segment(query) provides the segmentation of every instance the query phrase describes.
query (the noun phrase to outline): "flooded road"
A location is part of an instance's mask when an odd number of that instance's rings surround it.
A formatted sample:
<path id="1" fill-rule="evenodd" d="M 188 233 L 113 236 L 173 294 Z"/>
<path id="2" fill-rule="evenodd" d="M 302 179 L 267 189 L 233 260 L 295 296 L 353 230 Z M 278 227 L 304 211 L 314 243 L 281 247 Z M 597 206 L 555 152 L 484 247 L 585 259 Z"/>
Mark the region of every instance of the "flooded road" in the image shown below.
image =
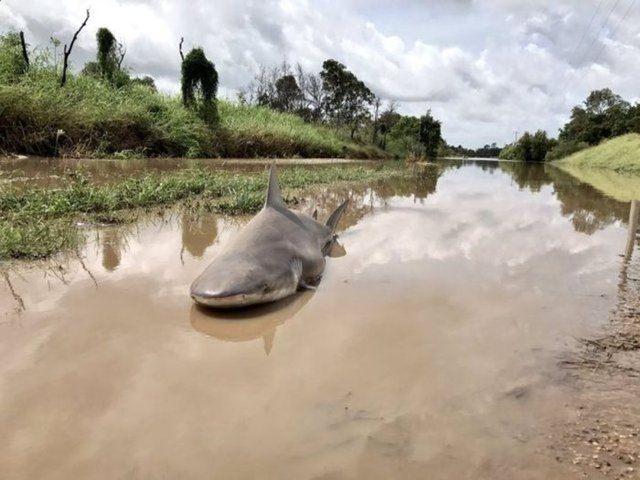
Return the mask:
<path id="1" fill-rule="evenodd" d="M 558 363 L 578 338 L 598 330 L 616 299 L 629 205 L 614 201 L 560 173 L 537 166 L 484 162 L 428 167 L 409 178 L 358 188 L 323 191 L 308 199 L 303 208 L 319 207 L 321 219 L 349 194 L 354 200 L 341 226 L 342 234 L 317 292 L 304 292 L 282 302 L 241 313 L 211 314 L 194 307 L 188 295 L 189 284 L 248 218 L 196 217 L 177 211 L 130 226 L 92 231 L 85 249 L 65 259 L 10 268 L 0 289 L 0 433 L 4 439 L 0 462 L 3 478 L 193 478 L 385 479 L 389 478 L 530 479 L 566 478 L 571 462 L 549 450 L 548 433 L 575 414 L 568 406 L 574 393 Z"/>
<path id="2" fill-rule="evenodd" d="M 190 168 L 224 169 L 231 171 L 261 171 L 268 165 L 275 163 L 281 168 L 296 165 L 309 165 L 315 168 L 341 164 L 350 164 L 375 165 L 376 162 L 364 160 L 334 159 L 201 159 L 167 158 L 112 159 L 90 159 L 27 157 L 0 157 L 0 187 L 8 185 L 19 186 L 35 185 L 45 187 L 59 186 L 69 173 L 81 172 L 95 183 L 105 183 L 140 174 L 170 172 Z"/>

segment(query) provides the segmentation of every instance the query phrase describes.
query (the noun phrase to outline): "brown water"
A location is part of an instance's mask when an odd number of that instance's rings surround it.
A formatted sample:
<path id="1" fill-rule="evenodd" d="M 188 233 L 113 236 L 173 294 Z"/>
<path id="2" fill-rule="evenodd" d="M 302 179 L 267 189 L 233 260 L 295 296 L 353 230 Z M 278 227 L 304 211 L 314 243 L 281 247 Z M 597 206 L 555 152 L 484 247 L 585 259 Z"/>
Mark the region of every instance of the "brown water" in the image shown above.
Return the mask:
<path id="1" fill-rule="evenodd" d="M 109 182 L 133 175 L 151 172 L 160 173 L 196 167 L 237 171 L 263 171 L 266 165 L 275 163 L 283 167 L 294 165 L 312 165 L 316 168 L 323 165 L 348 164 L 374 164 L 370 161 L 365 161 L 338 159 L 192 159 L 170 158 L 145 158 L 125 160 L 119 159 L 89 159 L 26 157 L 0 157 L 0 187 L 7 185 L 21 186 L 26 185 L 35 185 L 49 187 L 59 185 L 68 173 L 80 171 L 97 183 Z"/>
<path id="2" fill-rule="evenodd" d="M 429 167 L 411 179 L 377 184 L 358 189 L 325 191 L 310 199 L 304 208 L 319 206 L 324 215 L 348 194 L 355 200 L 342 226 L 341 248 L 336 249 L 317 292 L 305 292 L 282 302 L 240 314 L 211 315 L 194 307 L 188 296 L 189 283 L 247 220 L 173 212 L 129 227 L 94 230 L 81 254 L 43 264 L 19 265 L 5 271 L 5 282 L 0 288 L 0 438 L 0 477 L 13 479 L 126 478 L 178 478 L 415 479 L 566 478 L 569 466 L 555 459 L 548 436 L 556 426 L 571 419 L 572 388 L 558 362 L 579 337 L 599 329 L 614 302 L 626 232 L 622 221 L 628 206 L 613 201 L 553 170 L 517 165 L 451 163 L 446 167 Z"/>

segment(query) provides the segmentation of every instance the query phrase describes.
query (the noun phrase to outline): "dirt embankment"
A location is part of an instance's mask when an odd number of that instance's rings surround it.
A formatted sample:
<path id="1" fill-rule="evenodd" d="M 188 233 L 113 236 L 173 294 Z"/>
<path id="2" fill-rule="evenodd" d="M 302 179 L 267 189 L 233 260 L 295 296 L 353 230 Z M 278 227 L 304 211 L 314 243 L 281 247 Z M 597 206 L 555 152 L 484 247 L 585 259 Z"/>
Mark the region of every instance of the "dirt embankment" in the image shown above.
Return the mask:
<path id="1" fill-rule="evenodd" d="M 622 264 L 618 288 L 618 298 L 610 319 L 600 337 L 581 340 L 582 345 L 578 353 L 563 362 L 568 368 L 570 380 L 575 382 L 576 392 L 575 400 L 576 420 L 561 427 L 557 440 L 557 460 L 571 462 L 578 478 L 599 479 L 603 478 L 620 479 L 640 479 L 640 260 L 636 258 L 633 262 Z"/>

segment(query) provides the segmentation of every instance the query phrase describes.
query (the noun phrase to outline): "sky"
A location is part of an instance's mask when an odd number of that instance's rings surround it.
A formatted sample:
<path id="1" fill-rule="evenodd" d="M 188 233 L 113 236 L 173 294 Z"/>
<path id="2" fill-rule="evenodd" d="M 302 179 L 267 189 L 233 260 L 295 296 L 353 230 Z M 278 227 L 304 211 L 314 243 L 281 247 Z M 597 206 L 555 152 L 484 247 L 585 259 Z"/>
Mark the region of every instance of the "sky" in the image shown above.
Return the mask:
<path id="1" fill-rule="evenodd" d="M 265 0 L 261 1 L 213 0 L 0 0 L 0 33 L 12 29 L 23 29 L 30 45 L 47 48 L 51 35 L 67 43 L 83 19 L 85 8 L 91 8 L 91 17 L 71 57 L 76 70 L 95 55 L 95 31 L 107 26 L 127 48 L 125 63 L 135 75 L 153 75 L 161 91 L 178 92 L 180 60 L 177 43 L 184 37 L 184 50 L 201 45 L 218 70 L 221 96 L 233 98 L 238 89 L 247 85 L 261 65 L 274 65 L 285 59 L 291 63 L 299 62 L 306 70 L 319 73 L 323 60 L 331 57 L 343 63 L 386 101 L 397 101 L 400 113 L 420 115 L 429 109 L 443 123 L 443 136 L 450 144 L 477 147 L 494 141 L 500 145 L 513 140 L 516 131 L 543 129 L 554 136 L 568 119 L 572 107 L 585 99 L 590 90 L 609 87 L 631 102 L 640 100 L 640 29 L 640 3 L 635 0 L 448 0 L 386 0 Z"/>

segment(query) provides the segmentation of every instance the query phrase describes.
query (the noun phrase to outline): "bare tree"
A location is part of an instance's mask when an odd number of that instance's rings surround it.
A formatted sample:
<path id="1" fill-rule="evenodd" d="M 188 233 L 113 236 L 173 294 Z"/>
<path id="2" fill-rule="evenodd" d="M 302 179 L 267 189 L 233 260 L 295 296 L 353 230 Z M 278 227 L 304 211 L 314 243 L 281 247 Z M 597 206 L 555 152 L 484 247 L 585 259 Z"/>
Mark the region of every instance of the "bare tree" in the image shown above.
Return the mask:
<path id="1" fill-rule="evenodd" d="M 375 94 L 373 102 L 373 109 L 372 138 L 372 142 L 375 146 L 377 139 L 379 128 L 379 115 L 380 109 L 382 102 L 381 98 Z"/>
<path id="2" fill-rule="evenodd" d="M 322 85 L 322 81 L 319 75 L 305 72 L 301 65 L 297 63 L 296 70 L 296 78 L 303 94 L 305 103 L 304 107 L 308 109 L 309 113 L 309 120 L 316 121 L 320 121 L 322 118 L 322 107 L 324 100 L 324 91 Z"/>
<path id="3" fill-rule="evenodd" d="M 300 64 L 292 66 L 284 59 L 280 64 L 270 67 L 262 66 L 249 84 L 245 88 L 238 90 L 238 98 L 241 103 L 263 105 L 289 112 L 294 112 L 307 121 L 318 121 L 322 119 L 324 92 L 321 79 L 318 75 L 305 72 Z"/>
<path id="4" fill-rule="evenodd" d="M 76 30 L 68 47 L 66 43 L 64 46 L 63 53 L 64 54 L 63 61 L 63 69 L 61 79 L 61 86 L 65 85 L 67 77 L 68 63 L 68 59 L 71 53 L 76 40 L 79 34 L 86 25 L 90 16 L 90 12 L 88 8 L 86 11 L 86 16 L 83 22 L 80 27 Z"/>
<path id="5" fill-rule="evenodd" d="M 120 70 L 125 56 L 127 51 L 126 47 L 122 43 L 118 42 L 117 46 L 118 54 L 117 65 L 117 69 Z"/>
<path id="6" fill-rule="evenodd" d="M 24 32 L 20 30 L 19 34 L 22 48 L 22 53 L 26 68 L 27 70 L 29 67 L 29 60 L 26 42 L 25 39 Z"/>
<path id="7" fill-rule="evenodd" d="M 398 103 L 393 100 L 389 100 L 386 107 L 385 111 L 380 114 L 377 122 L 379 131 L 382 135 L 382 139 L 380 145 L 383 150 L 386 150 L 387 135 L 393 126 L 399 119 L 399 114 L 397 113 L 398 107 Z"/>
<path id="8" fill-rule="evenodd" d="M 184 56 L 183 52 L 182 47 L 184 41 L 184 37 L 181 37 L 179 44 L 179 53 L 182 61 L 184 61 Z"/>

